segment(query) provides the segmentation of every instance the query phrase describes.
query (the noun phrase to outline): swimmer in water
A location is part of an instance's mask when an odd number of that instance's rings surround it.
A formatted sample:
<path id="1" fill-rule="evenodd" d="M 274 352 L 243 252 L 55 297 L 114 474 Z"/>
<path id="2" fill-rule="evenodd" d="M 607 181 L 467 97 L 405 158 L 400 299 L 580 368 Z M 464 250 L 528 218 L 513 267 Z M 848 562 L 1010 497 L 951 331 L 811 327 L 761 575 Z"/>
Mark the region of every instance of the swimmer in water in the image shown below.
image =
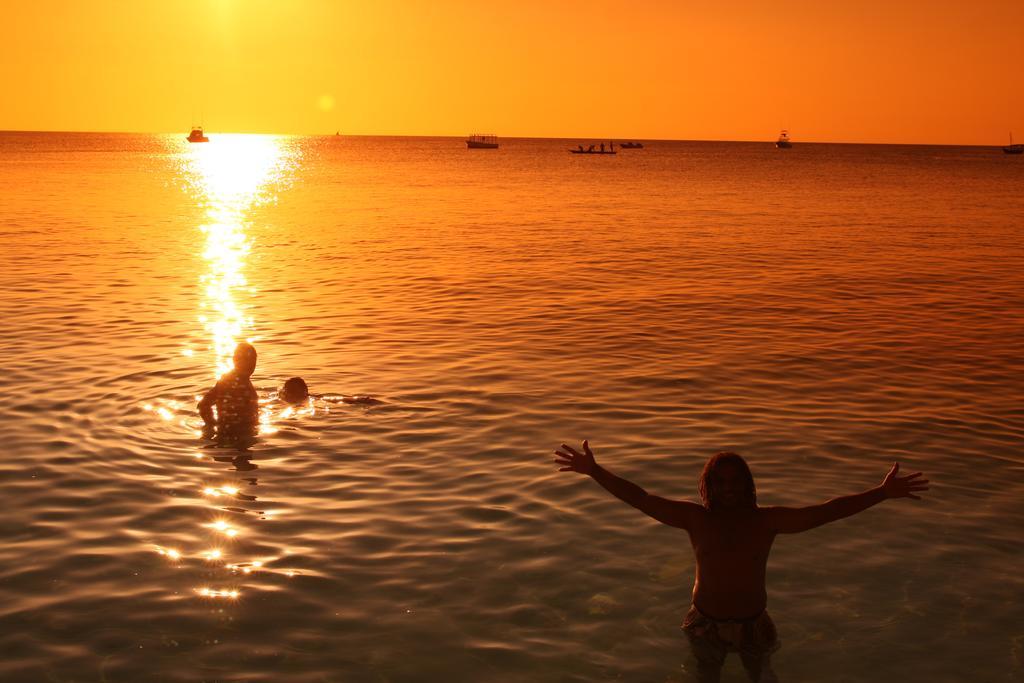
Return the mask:
<path id="1" fill-rule="evenodd" d="M 307 383 L 300 377 L 292 377 L 286 381 L 278 393 L 278 398 L 283 402 L 294 405 L 304 403 L 312 396 L 309 392 Z M 370 396 L 361 395 L 350 396 L 346 395 L 338 396 L 329 394 L 324 396 L 319 395 L 313 396 L 331 402 L 340 402 L 348 404 L 365 405 L 375 405 L 381 402 Z"/>
<path id="2" fill-rule="evenodd" d="M 352 405 L 376 405 L 381 403 L 381 401 L 371 396 L 361 395 L 356 395 L 352 396 L 341 396 L 341 402 Z"/>
<path id="3" fill-rule="evenodd" d="M 737 453 L 723 452 L 712 456 L 705 464 L 699 483 L 700 503 L 661 498 L 597 465 L 587 440 L 582 443 L 582 453 L 564 444 L 555 452 L 560 471 L 583 473 L 593 479 L 608 492 L 661 523 L 687 531 L 695 555 L 696 571 L 691 607 L 682 625 L 697 663 L 697 679 L 702 682 L 717 682 L 727 653 L 737 651 L 751 681 L 773 682 L 778 680 L 770 666 L 770 655 L 780 647 L 774 625 L 766 610 L 766 568 L 769 552 L 776 535 L 803 532 L 859 513 L 886 500 L 896 498 L 920 499 L 916 493 L 928 490 L 928 481 L 920 478 L 920 472 L 900 477 L 898 463 L 894 464 L 880 485 L 857 494 L 838 497 L 817 505 L 801 507 L 757 506 L 754 479 L 745 460 Z"/>
<path id="4" fill-rule="evenodd" d="M 222 376 L 213 388 L 208 391 L 197 406 L 205 426 L 205 431 L 214 433 L 218 442 L 227 442 L 236 443 L 248 441 L 255 436 L 259 422 L 259 410 L 258 395 L 250 379 L 256 367 L 257 354 L 253 346 L 244 342 L 237 345 L 233 355 L 234 368 Z"/>
<path id="5" fill-rule="evenodd" d="M 283 401 L 290 404 L 298 404 L 307 401 L 309 397 L 308 387 L 305 381 L 299 377 L 292 377 L 286 381 L 278 393 L 278 397 Z"/>

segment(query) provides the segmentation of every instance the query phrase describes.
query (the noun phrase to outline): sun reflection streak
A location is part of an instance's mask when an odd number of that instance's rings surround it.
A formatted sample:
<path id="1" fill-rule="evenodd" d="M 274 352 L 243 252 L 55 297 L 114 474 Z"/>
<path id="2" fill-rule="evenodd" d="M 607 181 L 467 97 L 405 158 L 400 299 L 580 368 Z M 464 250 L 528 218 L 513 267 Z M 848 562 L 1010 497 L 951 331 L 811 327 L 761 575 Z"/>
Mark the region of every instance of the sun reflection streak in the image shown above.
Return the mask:
<path id="1" fill-rule="evenodd" d="M 249 211 L 255 206 L 274 197 L 271 188 L 281 181 L 294 161 L 294 155 L 280 137 L 251 135 L 220 135 L 215 143 L 189 146 L 185 159 L 187 174 L 191 180 L 191 193 L 204 198 L 206 220 L 200 228 L 205 238 L 202 255 L 207 264 L 207 271 L 199 278 L 205 313 L 198 316 L 212 349 L 214 374 L 218 376 L 231 369 L 231 356 L 236 343 L 246 338 L 253 325 L 239 294 L 252 292 L 243 270 L 252 246 L 246 231 Z"/>
<path id="2" fill-rule="evenodd" d="M 236 496 L 240 493 L 240 489 L 234 486 L 227 485 L 223 485 L 218 487 L 207 486 L 203 488 L 202 493 L 207 496 L 213 497 L 217 497 L 221 495 Z"/>
<path id="3" fill-rule="evenodd" d="M 218 135 L 214 143 L 188 146 L 180 156 L 180 170 L 189 194 L 205 212 L 200 224 L 202 271 L 198 278 L 199 301 L 194 334 L 178 348 L 182 357 L 193 359 L 218 377 L 232 368 L 233 350 L 239 341 L 257 342 L 259 337 L 247 303 L 257 290 L 248 279 L 246 269 L 254 247 L 252 236 L 256 206 L 276 199 L 276 192 L 287 183 L 300 158 L 297 146 L 281 136 Z M 177 549 L 157 546 L 156 551 L 178 569 L 193 563 L 206 564 L 204 574 L 248 574 L 260 570 L 275 557 L 238 563 L 253 529 L 247 526 L 238 527 L 225 518 L 215 517 L 202 525 L 209 535 L 199 547 Z M 194 403 L 155 399 L 142 406 L 158 421 L 179 423 L 199 436 L 204 433 L 187 420 L 194 419 Z M 244 493 L 238 485 L 212 481 L 193 484 L 214 505 L 223 503 L 225 497 L 244 501 L 257 499 Z M 209 577 L 211 584 L 192 589 L 203 598 L 237 600 L 242 586 L 214 587 L 219 581 Z M 277 402 L 260 400 L 260 434 L 276 433 Z M 188 454 L 199 461 L 208 457 L 198 450 Z M 246 512 L 236 507 L 224 507 L 227 512 Z"/>
<path id="4" fill-rule="evenodd" d="M 240 592 L 236 589 L 212 589 L 208 587 L 201 587 L 196 589 L 196 592 L 203 597 L 236 599 L 240 596 Z"/>
<path id="5" fill-rule="evenodd" d="M 182 553 L 176 549 L 170 548 L 164 548 L 157 545 L 156 550 L 159 554 L 167 557 L 172 560 L 176 561 L 182 559 Z"/>
<path id="6" fill-rule="evenodd" d="M 238 535 L 238 530 L 223 520 L 218 520 L 208 526 L 229 537 L 234 537 Z"/>
<path id="7" fill-rule="evenodd" d="M 247 319 L 241 306 L 235 299 L 235 291 L 246 286 L 247 282 L 243 273 L 244 262 L 250 248 L 240 223 L 229 222 L 227 216 L 222 214 L 216 217 L 221 221 L 202 226 L 202 230 L 206 235 L 206 248 L 202 255 L 208 262 L 210 270 L 200 278 L 208 303 L 215 313 L 212 318 L 201 315 L 200 319 L 212 343 L 215 362 L 214 373 L 218 376 L 231 369 L 231 356 L 238 339 L 242 337 L 243 330 L 253 322 Z"/>

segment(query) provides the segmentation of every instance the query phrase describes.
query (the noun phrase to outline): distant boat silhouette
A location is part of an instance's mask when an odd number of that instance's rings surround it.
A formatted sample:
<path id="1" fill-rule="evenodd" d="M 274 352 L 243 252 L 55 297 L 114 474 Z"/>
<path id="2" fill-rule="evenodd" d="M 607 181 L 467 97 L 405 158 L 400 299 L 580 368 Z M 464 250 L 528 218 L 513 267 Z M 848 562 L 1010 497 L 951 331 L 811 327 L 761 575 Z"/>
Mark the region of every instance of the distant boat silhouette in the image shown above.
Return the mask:
<path id="1" fill-rule="evenodd" d="M 622 142 L 619 146 L 623 149 L 640 149 L 645 148 L 643 144 L 639 142 Z"/>
<path id="2" fill-rule="evenodd" d="M 617 154 L 614 142 L 610 142 L 607 150 L 602 142 L 600 148 L 596 150 L 595 145 L 592 144 L 585 150 L 582 145 L 578 145 L 577 149 L 570 149 L 569 151 L 574 154 L 583 154 L 612 155 Z"/>
<path id="3" fill-rule="evenodd" d="M 202 127 L 194 127 L 191 131 L 187 139 L 190 143 L 209 142 L 209 139 L 204 134 Z"/>
<path id="4" fill-rule="evenodd" d="M 1014 144 L 1013 142 L 1012 131 L 1010 134 L 1010 144 L 1002 148 L 1005 154 L 1024 154 L 1024 144 Z"/>
<path id="5" fill-rule="evenodd" d="M 499 146 L 496 135 L 490 134 L 472 134 L 466 139 L 467 148 L 472 149 L 497 149 Z"/>
<path id="6" fill-rule="evenodd" d="M 792 147 L 792 144 L 789 138 L 788 131 L 784 129 L 780 133 L 779 137 L 775 144 L 777 148 L 782 149 L 788 149 Z"/>
<path id="7" fill-rule="evenodd" d="M 340 130 L 338 132 L 337 130 L 335 136 L 340 136 Z"/>

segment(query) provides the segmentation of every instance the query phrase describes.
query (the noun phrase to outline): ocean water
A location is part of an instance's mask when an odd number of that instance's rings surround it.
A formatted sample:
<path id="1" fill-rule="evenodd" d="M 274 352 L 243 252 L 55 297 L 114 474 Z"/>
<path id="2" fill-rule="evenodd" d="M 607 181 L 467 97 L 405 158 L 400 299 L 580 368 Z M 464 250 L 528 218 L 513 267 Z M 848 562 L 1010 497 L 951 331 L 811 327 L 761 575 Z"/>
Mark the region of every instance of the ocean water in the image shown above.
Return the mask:
<path id="1" fill-rule="evenodd" d="M 647 519 L 581 476 L 555 471 L 552 450 L 588 437 L 601 464 L 662 496 L 694 499 L 700 466 L 716 450 L 737 450 L 751 462 L 762 504 L 810 504 L 877 485 L 893 460 L 933 480 L 924 501 L 891 500 L 858 516 L 777 541 L 768 568 L 769 607 L 783 642 L 773 664 L 782 681 L 1010 681 L 1024 678 L 1024 192 L 1024 163 L 993 148 L 805 144 L 657 142 L 607 158 L 567 154 L 578 141 L 507 139 L 497 151 L 468 151 L 460 139 L 236 136 L 213 134 L 207 145 L 188 145 L 183 136 L 0 133 L 0 496 L 0 679 L 7 681 L 552 681 L 692 681 L 692 668 L 681 626 L 695 565 L 686 535 Z M 200 438 L 195 404 L 241 339 L 252 339 L 260 355 L 254 380 L 263 401 L 262 437 L 248 452 L 214 448 Z M 316 397 L 296 411 L 277 402 L 275 390 L 292 375 L 304 376 Z M 733 654 L 722 680 L 746 680 Z"/>

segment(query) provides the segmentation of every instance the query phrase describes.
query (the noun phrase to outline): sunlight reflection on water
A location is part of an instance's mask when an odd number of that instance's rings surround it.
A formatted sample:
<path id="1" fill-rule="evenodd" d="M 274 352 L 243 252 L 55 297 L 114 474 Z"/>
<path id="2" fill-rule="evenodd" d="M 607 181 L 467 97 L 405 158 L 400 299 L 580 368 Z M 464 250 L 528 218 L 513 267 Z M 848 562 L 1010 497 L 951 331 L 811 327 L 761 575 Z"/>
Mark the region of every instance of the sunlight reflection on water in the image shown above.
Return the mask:
<path id="1" fill-rule="evenodd" d="M 231 369 L 231 357 L 236 343 L 243 339 L 254 343 L 255 338 L 244 333 L 252 330 L 253 323 L 239 297 L 243 293 L 252 293 L 244 273 L 245 262 L 252 246 L 246 232 L 247 212 L 261 202 L 274 200 L 275 195 L 271 190 L 297 161 L 295 153 L 289 150 L 282 139 L 274 136 L 224 135 L 216 138 L 216 144 L 190 145 L 182 160 L 184 173 L 194 196 L 202 198 L 206 212 L 206 223 L 199 227 L 205 236 L 203 255 L 209 270 L 201 275 L 199 282 L 205 297 L 198 319 L 209 338 L 214 373 L 217 377 Z"/>
<path id="2" fill-rule="evenodd" d="M 188 359 L 202 353 L 216 379 L 231 369 L 234 347 L 242 340 L 255 344 L 254 320 L 244 301 L 255 292 L 244 273 L 253 244 L 248 232 L 253 208 L 276 199 L 276 190 L 284 184 L 299 161 L 299 155 L 286 139 L 273 136 L 219 135 L 210 144 L 188 145 L 179 156 L 178 172 L 189 196 L 203 207 L 203 223 L 197 227 L 203 236 L 201 256 L 206 270 L 199 275 L 200 307 L 196 319 L 200 325 L 198 349 L 189 344 L 180 351 Z M 236 562 L 237 555 L 244 555 L 244 549 L 235 546 L 252 531 L 220 516 L 199 525 L 204 531 L 194 541 L 204 549 L 194 551 L 157 546 L 155 551 L 176 563 L 193 559 L 224 572 L 222 580 L 263 569 L 267 558 Z M 159 406 L 148 403 L 143 407 L 167 423 L 179 415 L 181 426 L 197 436 L 194 405 L 166 398 Z M 201 486 L 199 498 L 216 507 L 219 498 L 233 498 L 242 505 L 256 501 L 256 496 L 243 493 L 240 482 Z M 238 599 L 240 592 L 237 586 L 212 586 L 207 568 L 205 585 L 193 588 L 194 594 L 207 599 Z M 260 434 L 275 433 L 275 395 L 260 398 Z M 218 507 L 214 509 L 240 514 L 252 511 L 239 507 Z M 288 407 L 279 416 L 282 420 L 304 410 Z M 231 458 L 214 457 L 215 461 L 235 461 Z M 194 457 L 201 460 L 204 454 L 197 452 Z M 255 478 L 246 482 L 254 486 Z"/>

